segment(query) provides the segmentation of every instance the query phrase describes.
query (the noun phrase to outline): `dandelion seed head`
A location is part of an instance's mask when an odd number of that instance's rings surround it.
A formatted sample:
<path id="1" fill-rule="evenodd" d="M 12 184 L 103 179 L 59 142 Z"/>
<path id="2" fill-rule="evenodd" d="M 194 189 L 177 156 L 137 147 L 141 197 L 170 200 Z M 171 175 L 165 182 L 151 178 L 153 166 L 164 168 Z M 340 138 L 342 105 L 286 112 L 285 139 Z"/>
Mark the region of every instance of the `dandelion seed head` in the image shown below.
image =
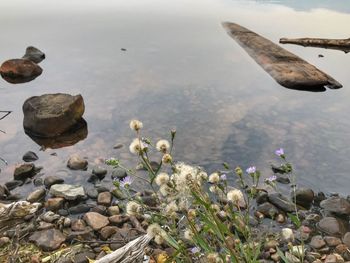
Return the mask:
<path id="1" fill-rule="evenodd" d="M 220 177 L 218 173 L 216 171 L 214 174 L 213 172 L 210 176 L 209 174 L 209 178 L 208 181 L 213 184 L 217 184 L 220 180 Z"/>
<path id="2" fill-rule="evenodd" d="M 148 147 L 141 141 L 137 138 L 135 138 L 131 143 L 129 147 L 129 149 L 132 154 L 139 155 L 141 151 L 145 149 L 146 148 Z"/>
<path id="3" fill-rule="evenodd" d="M 193 233 L 190 229 L 186 229 L 184 233 L 184 238 L 187 240 L 192 241 L 193 239 L 194 234 Z"/>
<path id="4" fill-rule="evenodd" d="M 162 229 L 159 224 L 155 223 L 150 225 L 149 225 L 147 229 L 147 234 L 152 237 L 155 237 L 156 235 L 160 235 L 162 231 Z"/>
<path id="5" fill-rule="evenodd" d="M 127 203 L 126 208 L 126 214 L 131 216 L 135 215 L 139 215 L 140 214 L 142 210 L 142 206 L 136 202 L 135 201 L 131 201 Z"/>
<path id="6" fill-rule="evenodd" d="M 159 140 L 156 144 L 156 149 L 160 152 L 165 153 L 169 151 L 170 149 L 170 143 L 166 140 Z"/>
<path id="7" fill-rule="evenodd" d="M 163 185 L 168 183 L 170 179 L 169 175 L 166 173 L 160 173 L 156 176 L 155 181 L 155 183 L 159 186 Z"/>
<path id="8" fill-rule="evenodd" d="M 130 129 L 137 131 L 138 131 L 143 128 L 143 123 L 141 121 L 134 119 L 135 120 L 131 120 L 129 125 L 130 127 Z"/>
<path id="9" fill-rule="evenodd" d="M 168 164 L 172 162 L 172 156 L 171 155 L 166 153 L 166 154 L 163 155 L 162 160 L 163 163 Z"/>

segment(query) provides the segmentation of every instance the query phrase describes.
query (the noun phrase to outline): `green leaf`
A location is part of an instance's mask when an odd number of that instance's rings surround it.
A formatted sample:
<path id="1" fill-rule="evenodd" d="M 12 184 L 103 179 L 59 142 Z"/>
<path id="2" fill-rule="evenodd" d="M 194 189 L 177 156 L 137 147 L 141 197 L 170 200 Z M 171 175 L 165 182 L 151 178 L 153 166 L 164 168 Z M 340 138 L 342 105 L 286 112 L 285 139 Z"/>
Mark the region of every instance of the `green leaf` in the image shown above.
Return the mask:
<path id="1" fill-rule="evenodd" d="M 288 216 L 292 222 L 297 228 L 301 227 L 301 222 L 297 216 L 293 214 L 289 213 L 288 212 Z"/>
<path id="2" fill-rule="evenodd" d="M 228 164 L 229 163 L 224 162 L 222 165 L 224 166 L 224 168 L 229 170 L 230 168 Z"/>
<path id="3" fill-rule="evenodd" d="M 286 257 L 282 251 L 277 247 L 277 252 L 278 254 L 285 263 L 291 263 Z"/>

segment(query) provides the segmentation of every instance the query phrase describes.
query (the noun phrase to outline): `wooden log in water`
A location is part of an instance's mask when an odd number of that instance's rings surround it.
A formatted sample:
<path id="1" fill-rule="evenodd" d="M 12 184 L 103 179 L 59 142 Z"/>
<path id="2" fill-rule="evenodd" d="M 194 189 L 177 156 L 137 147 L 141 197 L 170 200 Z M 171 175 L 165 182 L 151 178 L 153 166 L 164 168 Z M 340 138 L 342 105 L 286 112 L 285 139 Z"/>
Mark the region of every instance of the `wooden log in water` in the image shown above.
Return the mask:
<path id="1" fill-rule="evenodd" d="M 282 86 L 293 89 L 313 91 L 324 91 L 326 87 L 333 89 L 341 88 L 343 86 L 330 76 L 304 60 L 269 40 L 235 23 L 225 22 L 223 26 L 231 37 L 236 40 L 241 47 L 245 49 L 248 54 L 268 73 Z"/>
<path id="2" fill-rule="evenodd" d="M 315 47 L 329 49 L 333 49 L 343 51 L 346 53 L 350 52 L 350 38 L 346 39 L 332 39 L 312 38 L 281 38 L 279 42 L 282 44 L 293 44 L 300 45 L 306 47 Z"/>

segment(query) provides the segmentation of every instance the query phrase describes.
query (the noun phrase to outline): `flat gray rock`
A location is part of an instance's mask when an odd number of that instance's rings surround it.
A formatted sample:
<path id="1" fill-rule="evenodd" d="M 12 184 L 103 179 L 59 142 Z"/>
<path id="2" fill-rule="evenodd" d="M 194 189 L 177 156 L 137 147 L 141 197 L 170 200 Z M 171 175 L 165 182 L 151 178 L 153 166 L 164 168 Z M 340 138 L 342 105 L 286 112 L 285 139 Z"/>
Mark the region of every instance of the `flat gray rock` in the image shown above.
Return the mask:
<path id="1" fill-rule="evenodd" d="M 62 197 L 67 200 L 75 200 L 78 198 L 84 197 L 85 196 L 85 192 L 83 187 L 78 185 L 60 184 L 54 184 L 56 185 L 52 185 L 50 189 L 50 194 L 53 196 L 58 197 Z"/>

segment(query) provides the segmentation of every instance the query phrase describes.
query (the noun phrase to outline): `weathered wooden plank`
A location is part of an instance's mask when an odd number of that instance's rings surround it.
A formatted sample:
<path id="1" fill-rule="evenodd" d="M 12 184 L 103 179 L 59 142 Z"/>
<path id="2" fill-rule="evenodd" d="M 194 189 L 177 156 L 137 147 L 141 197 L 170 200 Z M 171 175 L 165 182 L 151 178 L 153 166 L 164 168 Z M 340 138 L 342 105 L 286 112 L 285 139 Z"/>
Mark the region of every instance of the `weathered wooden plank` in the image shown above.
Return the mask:
<path id="1" fill-rule="evenodd" d="M 279 42 L 282 44 L 293 44 L 300 45 L 306 47 L 311 46 L 309 47 L 314 47 L 321 48 L 338 50 L 342 51 L 346 53 L 350 52 L 350 38 L 346 39 L 333 39 L 313 38 L 281 38 Z"/>
<path id="2" fill-rule="evenodd" d="M 225 22 L 223 26 L 231 37 L 236 40 L 241 47 L 245 49 L 248 54 L 268 73 L 281 85 L 287 88 L 293 89 L 313 91 L 324 91 L 326 87 L 333 89 L 341 88 L 343 86 L 330 76 L 304 60 L 269 40 L 235 23 Z"/>

